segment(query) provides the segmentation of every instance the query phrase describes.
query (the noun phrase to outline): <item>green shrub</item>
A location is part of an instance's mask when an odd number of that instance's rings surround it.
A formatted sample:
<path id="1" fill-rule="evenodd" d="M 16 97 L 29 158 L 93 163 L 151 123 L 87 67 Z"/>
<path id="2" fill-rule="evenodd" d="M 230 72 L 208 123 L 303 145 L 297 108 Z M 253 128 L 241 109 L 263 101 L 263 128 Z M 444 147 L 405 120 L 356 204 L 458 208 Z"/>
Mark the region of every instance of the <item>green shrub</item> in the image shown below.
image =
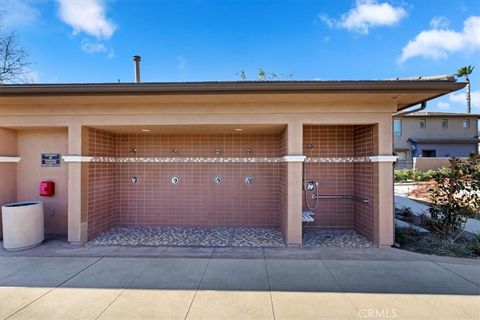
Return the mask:
<path id="1" fill-rule="evenodd" d="M 480 236 L 476 234 L 474 234 L 474 239 L 472 239 L 468 245 L 468 248 L 474 256 L 475 255 L 480 256 Z"/>
<path id="2" fill-rule="evenodd" d="M 423 182 L 431 181 L 437 173 L 441 173 L 443 175 L 447 175 L 451 172 L 449 168 L 445 167 L 437 170 L 418 171 L 411 169 L 394 170 L 394 178 L 395 182 L 404 182 L 408 181 Z"/>
<path id="3" fill-rule="evenodd" d="M 412 170 L 407 169 L 403 169 L 401 170 L 395 170 L 394 173 L 394 178 L 395 182 L 404 182 L 410 180 L 414 180 L 414 171 Z"/>
<path id="4" fill-rule="evenodd" d="M 407 245 L 405 244 L 409 243 L 409 237 L 404 231 L 404 229 L 400 228 L 397 227 L 395 230 L 395 242 L 399 244 L 402 246 Z"/>
<path id="5" fill-rule="evenodd" d="M 414 180 L 418 182 L 423 182 L 432 180 L 435 175 L 438 172 L 434 170 L 429 170 L 427 171 L 415 171 L 414 174 Z"/>

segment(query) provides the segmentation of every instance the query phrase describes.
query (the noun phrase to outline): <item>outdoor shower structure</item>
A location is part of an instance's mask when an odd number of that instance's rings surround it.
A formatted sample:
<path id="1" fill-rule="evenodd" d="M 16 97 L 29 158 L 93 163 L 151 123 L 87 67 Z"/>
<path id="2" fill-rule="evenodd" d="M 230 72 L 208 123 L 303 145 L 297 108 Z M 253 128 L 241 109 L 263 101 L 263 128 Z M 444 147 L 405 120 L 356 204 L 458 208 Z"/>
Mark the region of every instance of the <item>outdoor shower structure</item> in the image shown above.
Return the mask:
<path id="1" fill-rule="evenodd" d="M 0 203 L 40 200 L 44 201 L 46 233 L 67 234 L 71 243 L 83 243 L 115 226 L 261 227 L 280 228 L 288 245 L 301 246 L 303 228 L 319 228 L 333 230 L 356 230 L 379 246 L 393 245 L 393 183 L 392 114 L 427 100 L 462 88 L 465 84 L 447 80 L 386 81 L 286 81 L 102 84 L 0 85 L 0 174 L 10 182 L 0 189 Z M 38 194 L 39 182 L 48 180 L 55 183 L 55 195 L 44 198 Z M 312 222 L 302 224 L 302 212 L 317 203 Z M 306 190 L 310 179 L 313 183 L 313 190 Z"/>

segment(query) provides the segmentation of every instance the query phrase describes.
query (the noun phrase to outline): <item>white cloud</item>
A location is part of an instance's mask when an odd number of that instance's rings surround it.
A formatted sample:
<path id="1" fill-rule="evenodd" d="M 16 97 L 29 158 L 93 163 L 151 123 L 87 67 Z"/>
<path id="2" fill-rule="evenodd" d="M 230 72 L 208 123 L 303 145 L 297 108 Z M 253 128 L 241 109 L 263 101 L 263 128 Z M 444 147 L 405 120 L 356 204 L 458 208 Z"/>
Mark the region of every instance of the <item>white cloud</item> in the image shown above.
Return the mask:
<path id="1" fill-rule="evenodd" d="M 105 44 L 99 41 L 95 41 L 93 42 L 87 39 L 83 39 L 81 43 L 81 48 L 85 53 L 89 54 L 93 54 L 106 52 L 107 54 L 107 58 L 111 59 L 115 56 L 114 51 L 112 48 L 108 48 Z"/>
<path id="2" fill-rule="evenodd" d="M 73 28 L 73 34 L 75 35 L 82 32 L 86 34 L 94 37 L 107 39 L 111 37 L 115 31 L 116 27 L 112 21 L 107 19 L 105 12 L 106 8 L 103 0 L 57 0 L 59 4 L 59 15 L 62 21 L 69 25 Z"/>
<path id="3" fill-rule="evenodd" d="M 13 28 L 31 25 L 37 21 L 39 14 L 39 10 L 33 6 L 33 0 L 0 0 L 0 13 L 1 21 L 4 26 L 9 28 Z"/>
<path id="4" fill-rule="evenodd" d="M 462 92 L 458 93 L 454 93 L 449 95 L 449 100 L 454 103 L 463 104 L 461 105 L 466 106 L 466 96 L 465 92 Z M 480 90 L 476 90 L 471 92 L 471 106 L 475 108 L 480 108 Z"/>
<path id="5" fill-rule="evenodd" d="M 324 22 L 327 26 L 341 28 L 356 32 L 363 34 L 368 34 L 371 28 L 382 26 L 390 26 L 394 25 L 404 18 L 407 14 L 404 8 L 400 6 L 396 7 L 386 2 L 379 3 L 375 0 L 357 0 L 354 8 L 343 14 L 339 20 L 334 19 L 324 14 L 319 15 L 320 20 Z"/>
<path id="6" fill-rule="evenodd" d="M 439 101 L 437 105 L 438 108 L 444 110 L 449 109 L 450 107 L 450 103 L 443 101 Z"/>
<path id="7" fill-rule="evenodd" d="M 332 28 L 336 26 L 337 25 L 337 21 L 335 19 L 331 18 L 327 15 L 322 13 L 323 14 L 319 14 L 318 18 L 329 27 Z"/>
<path id="8" fill-rule="evenodd" d="M 450 22 L 446 17 L 440 16 L 436 16 L 438 17 L 434 17 L 430 22 L 430 26 L 434 29 L 443 29 L 448 27 L 450 23 Z"/>
<path id="9" fill-rule="evenodd" d="M 82 41 L 81 48 L 82 50 L 87 53 L 90 54 L 102 52 L 106 52 L 107 50 L 107 48 L 103 43 L 99 42 L 91 42 L 85 39 Z"/>
<path id="10" fill-rule="evenodd" d="M 419 56 L 436 60 L 441 59 L 446 59 L 450 53 L 459 52 L 467 52 L 472 53 L 480 50 L 480 16 L 471 16 L 465 20 L 463 30 L 457 31 L 445 28 L 434 28 L 421 32 L 402 49 L 402 53 L 398 60 L 400 62 L 404 62 L 409 59 L 414 57 Z"/>

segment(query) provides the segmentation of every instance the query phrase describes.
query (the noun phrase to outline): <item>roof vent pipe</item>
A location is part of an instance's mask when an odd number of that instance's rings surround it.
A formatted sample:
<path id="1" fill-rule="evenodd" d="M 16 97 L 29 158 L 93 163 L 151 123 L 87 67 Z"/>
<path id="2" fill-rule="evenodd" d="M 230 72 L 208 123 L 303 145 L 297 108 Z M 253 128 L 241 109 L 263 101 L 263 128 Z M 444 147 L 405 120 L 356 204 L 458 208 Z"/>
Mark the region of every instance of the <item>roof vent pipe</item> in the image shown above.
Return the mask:
<path id="1" fill-rule="evenodd" d="M 426 109 L 427 105 L 427 102 L 425 101 L 420 104 L 420 107 L 414 108 L 416 109 L 407 110 L 399 112 L 393 113 L 393 115 L 394 117 L 399 116 L 401 116 L 409 114 L 416 112 L 422 111 L 422 110 Z"/>
<path id="2" fill-rule="evenodd" d="M 134 55 L 133 58 L 133 60 L 135 64 L 135 81 L 136 83 L 140 83 L 140 65 L 141 57 L 138 55 Z"/>

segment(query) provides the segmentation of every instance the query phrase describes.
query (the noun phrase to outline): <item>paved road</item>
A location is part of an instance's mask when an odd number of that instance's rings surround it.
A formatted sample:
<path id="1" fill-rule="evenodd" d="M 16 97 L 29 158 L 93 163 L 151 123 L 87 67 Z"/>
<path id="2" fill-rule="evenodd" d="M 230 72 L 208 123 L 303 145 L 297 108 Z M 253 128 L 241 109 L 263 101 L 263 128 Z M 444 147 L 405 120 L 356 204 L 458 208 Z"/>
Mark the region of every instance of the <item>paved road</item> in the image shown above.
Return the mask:
<path id="1" fill-rule="evenodd" d="M 444 262 L 419 259 L 404 261 L 388 258 L 397 252 L 400 257 L 403 251 L 372 249 L 365 251 L 358 249 L 359 259 L 342 260 L 285 258 L 280 256 L 249 259 L 129 257 L 17 256 L 0 255 L 0 319 L 247 319 L 480 319 L 480 264 L 473 260 L 454 259 Z M 130 253 L 135 253 L 135 249 L 130 247 Z"/>

